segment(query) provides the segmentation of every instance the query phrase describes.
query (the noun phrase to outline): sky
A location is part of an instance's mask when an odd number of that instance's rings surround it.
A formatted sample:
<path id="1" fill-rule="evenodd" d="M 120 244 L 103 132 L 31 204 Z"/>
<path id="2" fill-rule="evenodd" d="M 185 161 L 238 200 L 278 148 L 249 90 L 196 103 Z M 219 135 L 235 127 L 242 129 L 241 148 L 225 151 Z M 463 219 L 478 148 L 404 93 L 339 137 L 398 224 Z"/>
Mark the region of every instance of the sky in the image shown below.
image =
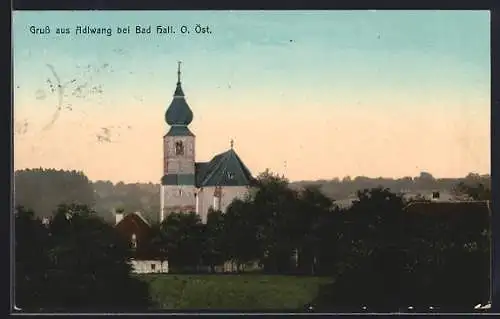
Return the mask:
<path id="1" fill-rule="evenodd" d="M 177 79 L 177 61 L 182 61 L 182 81 L 187 100 L 195 116 L 189 128 L 196 136 L 196 161 L 206 161 L 229 148 L 233 138 L 236 151 L 255 176 L 266 169 L 285 175 L 292 181 L 323 179 L 348 176 L 391 177 L 417 176 L 423 170 L 437 177 L 461 177 L 470 172 L 490 174 L 490 30 L 489 11 L 368 11 L 146 11 L 14 12 L 12 25 L 14 94 L 14 169 L 41 167 L 84 171 L 91 180 L 158 183 L 162 175 L 162 138 L 168 129 L 163 116 L 171 101 Z M 77 26 L 112 28 L 112 34 L 75 34 Z M 176 34 L 156 34 L 157 25 L 174 27 Z M 136 25 L 151 26 L 151 34 L 135 34 Z M 50 34 L 33 34 L 30 29 L 50 27 Z M 198 25 L 209 28 L 210 33 L 195 33 Z M 118 34 L 116 29 L 128 26 L 131 34 Z M 56 34 L 56 28 L 69 28 L 70 34 Z M 190 32 L 181 34 L 182 25 Z"/>

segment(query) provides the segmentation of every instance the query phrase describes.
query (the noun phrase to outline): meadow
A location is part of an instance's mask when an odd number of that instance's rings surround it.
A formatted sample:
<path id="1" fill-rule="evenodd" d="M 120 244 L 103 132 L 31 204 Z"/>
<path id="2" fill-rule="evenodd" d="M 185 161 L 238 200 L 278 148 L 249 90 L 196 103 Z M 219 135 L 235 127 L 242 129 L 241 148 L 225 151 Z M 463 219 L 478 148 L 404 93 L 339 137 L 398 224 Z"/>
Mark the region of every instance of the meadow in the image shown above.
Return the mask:
<path id="1" fill-rule="evenodd" d="M 326 285 L 333 281 L 328 277 L 272 275 L 250 274 L 206 274 L 202 275 L 180 274 L 146 274 L 137 276 L 149 284 L 150 293 L 158 309 L 171 310 L 175 309 L 182 310 L 192 309 L 203 310 L 248 310 L 301 310 L 316 297 L 321 286 Z"/>

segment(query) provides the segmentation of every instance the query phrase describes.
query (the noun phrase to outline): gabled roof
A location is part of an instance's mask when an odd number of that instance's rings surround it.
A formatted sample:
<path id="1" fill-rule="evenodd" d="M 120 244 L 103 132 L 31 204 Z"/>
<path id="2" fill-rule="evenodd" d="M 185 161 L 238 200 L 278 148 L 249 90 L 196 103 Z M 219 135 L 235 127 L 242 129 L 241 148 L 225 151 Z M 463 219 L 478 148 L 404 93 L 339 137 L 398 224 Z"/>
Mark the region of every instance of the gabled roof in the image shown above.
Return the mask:
<path id="1" fill-rule="evenodd" d="M 245 165 L 233 149 L 231 149 L 223 153 L 216 155 L 210 162 L 200 163 L 196 163 L 195 167 L 196 171 L 196 175 L 197 187 L 216 186 L 246 186 L 251 185 L 254 179 L 249 169 Z"/>
<path id="2" fill-rule="evenodd" d="M 125 215 L 121 221 L 115 225 L 115 227 L 126 221 L 129 222 L 131 222 L 137 224 L 144 224 L 138 226 L 144 226 L 151 227 L 150 223 L 144 218 L 140 212 L 133 212 L 135 213 L 130 213 Z"/>
<path id="3" fill-rule="evenodd" d="M 132 213 L 136 215 L 146 224 L 146 225 L 151 226 L 149 222 L 148 223 L 147 219 L 145 219 L 141 212 L 137 211 L 137 212 Z"/>

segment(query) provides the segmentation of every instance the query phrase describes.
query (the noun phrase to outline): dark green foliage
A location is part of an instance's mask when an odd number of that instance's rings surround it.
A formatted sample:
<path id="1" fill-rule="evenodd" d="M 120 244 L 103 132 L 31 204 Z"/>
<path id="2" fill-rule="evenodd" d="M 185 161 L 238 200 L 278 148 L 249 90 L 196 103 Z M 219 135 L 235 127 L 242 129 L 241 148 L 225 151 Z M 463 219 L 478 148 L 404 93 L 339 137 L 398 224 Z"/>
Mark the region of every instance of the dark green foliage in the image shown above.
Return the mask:
<path id="1" fill-rule="evenodd" d="M 404 228 L 407 251 L 408 284 L 416 288 L 408 292 L 411 298 L 420 303 L 440 303 L 448 307 L 461 304 L 466 305 L 484 303 L 489 297 L 490 249 L 490 217 L 484 203 L 470 203 L 460 208 L 454 208 L 452 203 L 447 207 L 443 206 L 441 210 L 418 214 L 404 214 Z"/>
<path id="2" fill-rule="evenodd" d="M 344 214 L 344 220 L 350 226 L 344 227 L 345 235 L 339 240 L 331 245 L 346 253 L 337 255 L 339 261 L 349 264 L 343 271 L 338 273 L 336 282 L 322 289 L 315 302 L 319 310 L 328 310 L 339 311 L 345 307 L 357 309 L 364 305 L 373 310 L 380 311 L 393 311 L 402 306 L 428 307 L 432 306 L 453 311 L 471 311 L 476 304 L 486 302 L 489 297 L 489 271 L 490 267 L 489 250 L 489 227 L 490 221 L 486 202 L 428 204 L 422 202 L 419 209 L 412 209 L 411 205 L 403 210 L 400 200 L 383 189 L 374 189 L 360 196 L 360 201 Z"/>
<path id="3" fill-rule="evenodd" d="M 60 205 L 50 224 L 45 226 L 29 212 L 19 208 L 16 214 L 16 305 L 28 311 L 76 311 L 80 312 L 97 311 L 143 311 L 151 306 L 147 285 L 131 277 L 130 272 L 128 243 L 122 241 L 112 227 L 105 223 L 84 205 Z"/>
<path id="4" fill-rule="evenodd" d="M 194 213 L 185 214 L 181 213 L 170 213 L 165 220 L 160 226 L 159 231 L 159 235 L 162 239 L 165 247 L 170 269 L 181 269 L 189 267 L 195 267 L 201 264 L 201 258 L 203 246 L 203 225 L 198 215 Z"/>
<path id="5" fill-rule="evenodd" d="M 15 301 L 17 306 L 25 307 L 28 309 L 35 309 L 42 306 L 46 297 L 47 270 L 50 266 L 50 261 L 48 256 L 49 244 L 48 245 L 49 238 L 47 230 L 39 219 L 35 218 L 33 212 L 25 210 L 21 207 L 17 207 L 15 217 L 15 258 L 16 262 L 15 267 L 15 284 L 16 296 Z"/>
<path id="6" fill-rule="evenodd" d="M 226 260 L 226 255 L 224 250 L 226 237 L 224 231 L 224 214 L 220 211 L 216 211 L 210 210 L 207 217 L 207 222 L 203 229 L 203 237 L 204 239 L 203 244 L 202 263 L 210 267 L 211 272 L 215 272 L 215 266 L 223 264 Z"/>
<path id="7" fill-rule="evenodd" d="M 262 235 L 260 230 L 255 222 L 257 215 L 253 213 L 251 201 L 245 200 L 235 200 L 228 208 L 224 218 L 224 224 L 222 232 L 222 236 L 224 236 L 224 254 L 228 260 L 234 261 L 239 269 L 240 265 L 249 261 L 260 258 L 261 245 L 259 240 Z"/>

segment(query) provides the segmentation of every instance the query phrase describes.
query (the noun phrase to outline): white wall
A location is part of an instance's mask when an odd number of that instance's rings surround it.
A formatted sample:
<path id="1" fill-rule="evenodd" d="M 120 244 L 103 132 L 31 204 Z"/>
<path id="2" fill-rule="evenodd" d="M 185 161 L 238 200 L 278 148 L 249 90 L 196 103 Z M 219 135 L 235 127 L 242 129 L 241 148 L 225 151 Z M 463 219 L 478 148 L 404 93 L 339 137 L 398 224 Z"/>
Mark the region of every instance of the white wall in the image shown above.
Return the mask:
<path id="1" fill-rule="evenodd" d="M 173 211 L 178 211 L 174 208 L 181 206 L 191 206 L 195 209 L 198 201 L 198 209 L 197 213 L 203 222 L 206 223 L 209 208 L 213 207 L 215 187 L 206 187 L 201 189 L 197 189 L 193 186 L 182 185 L 174 186 L 167 185 L 162 187 L 162 194 L 163 198 L 162 202 L 164 206 L 163 215 L 164 218 Z M 247 195 L 249 191 L 247 186 L 230 186 L 226 187 L 222 187 L 222 196 L 220 202 L 220 211 L 225 212 L 230 203 L 236 198 L 244 199 Z M 198 199 L 194 196 L 197 192 Z"/>
<path id="2" fill-rule="evenodd" d="M 244 199 L 249 191 L 247 186 L 227 186 L 222 188 L 222 195 L 220 203 L 220 210 L 225 213 L 228 206 L 235 198 Z M 214 197 L 215 187 L 205 187 L 199 190 L 198 195 L 199 199 L 198 207 L 199 211 L 197 212 L 200 216 L 203 222 L 206 223 L 209 208 L 213 206 L 214 201 Z"/>
<path id="3" fill-rule="evenodd" d="M 115 213 L 115 225 L 116 225 L 123 219 L 124 215 L 123 213 L 119 212 L 120 213 L 116 212 Z"/>
<path id="4" fill-rule="evenodd" d="M 406 192 L 408 193 L 403 194 L 403 198 L 406 200 L 410 200 L 415 198 L 420 197 L 427 200 L 438 201 L 453 201 L 461 199 L 450 192 L 444 191 L 438 191 L 439 193 L 439 198 L 435 199 L 433 197 L 433 191 L 423 190 L 425 191 Z"/>
<path id="5" fill-rule="evenodd" d="M 195 195 L 196 190 L 195 186 L 187 185 L 166 185 L 162 187 L 163 204 L 164 206 L 163 216 L 165 217 L 173 211 L 177 211 L 173 208 L 180 206 L 192 206 L 194 212 L 196 204 Z"/>
<path id="6" fill-rule="evenodd" d="M 160 204 L 159 221 L 160 223 L 164 220 L 166 216 L 165 207 L 165 201 L 164 203 L 165 195 L 165 186 L 163 185 L 161 185 L 160 192 Z"/>
<path id="7" fill-rule="evenodd" d="M 168 273 L 168 261 L 150 260 L 134 260 L 134 259 L 130 261 L 132 267 L 132 271 L 135 273 Z"/>

